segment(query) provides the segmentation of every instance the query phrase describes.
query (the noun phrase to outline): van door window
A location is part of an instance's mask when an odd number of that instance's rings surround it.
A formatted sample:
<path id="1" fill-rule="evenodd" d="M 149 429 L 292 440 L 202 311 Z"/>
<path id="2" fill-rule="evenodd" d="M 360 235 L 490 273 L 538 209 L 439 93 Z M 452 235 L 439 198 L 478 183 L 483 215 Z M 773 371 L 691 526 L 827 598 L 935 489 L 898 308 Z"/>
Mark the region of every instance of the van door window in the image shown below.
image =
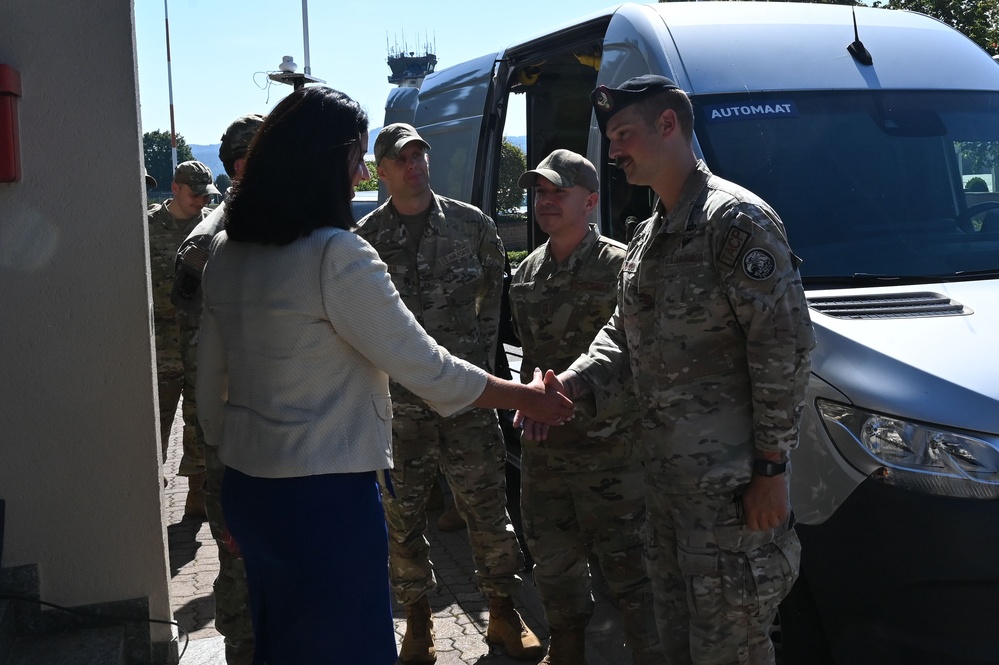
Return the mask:
<path id="1" fill-rule="evenodd" d="M 529 49 L 508 53 L 508 77 L 496 105 L 503 112 L 500 122 L 504 139 L 523 148 L 527 168 L 531 168 L 556 149 L 568 149 L 586 156 L 591 114 L 589 95 L 595 86 L 600 61 L 602 28 L 594 25 L 578 34 L 562 35 L 545 43 L 532 45 Z M 534 222 L 531 193 L 527 192 L 523 202 L 526 249 L 532 249 L 545 242 L 546 236 Z M 512 211 L 497 209 L 493 213 L 504 217 Z M 497 168 L 504 168 L 500 159 Z"/>

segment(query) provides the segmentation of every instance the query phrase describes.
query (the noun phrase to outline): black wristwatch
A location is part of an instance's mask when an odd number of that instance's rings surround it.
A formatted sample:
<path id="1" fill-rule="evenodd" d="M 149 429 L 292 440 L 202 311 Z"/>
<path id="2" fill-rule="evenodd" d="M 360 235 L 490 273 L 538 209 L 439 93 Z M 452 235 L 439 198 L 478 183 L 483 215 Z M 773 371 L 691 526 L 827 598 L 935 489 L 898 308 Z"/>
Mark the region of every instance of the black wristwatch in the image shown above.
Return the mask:
<path id="1" fill-rule="evenodd" d="M 754 475 L 768 477 L 772 477 L 786 472 L 787 462 L 775 462 L 764 459 L 755 459 L 753 467 Z"/>

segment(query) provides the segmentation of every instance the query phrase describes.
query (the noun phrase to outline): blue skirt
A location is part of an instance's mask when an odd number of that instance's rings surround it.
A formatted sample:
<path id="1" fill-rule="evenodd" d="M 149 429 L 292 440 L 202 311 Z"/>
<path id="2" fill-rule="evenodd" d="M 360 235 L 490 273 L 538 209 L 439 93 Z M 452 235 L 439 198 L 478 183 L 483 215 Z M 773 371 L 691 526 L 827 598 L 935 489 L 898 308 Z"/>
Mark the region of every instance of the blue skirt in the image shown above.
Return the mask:
<path id="1" fill-rule="evenodd" d="M 226 467 L 220 498 L 227 527 L 239 546 L 244 559 L 256 646 L 254 664 L 280 665 L 327 664 L 393 665 L 397 658 L 388 571 L 388 554 L 386 528 L 374 472 L 283 478 L 256 478 Z"/>

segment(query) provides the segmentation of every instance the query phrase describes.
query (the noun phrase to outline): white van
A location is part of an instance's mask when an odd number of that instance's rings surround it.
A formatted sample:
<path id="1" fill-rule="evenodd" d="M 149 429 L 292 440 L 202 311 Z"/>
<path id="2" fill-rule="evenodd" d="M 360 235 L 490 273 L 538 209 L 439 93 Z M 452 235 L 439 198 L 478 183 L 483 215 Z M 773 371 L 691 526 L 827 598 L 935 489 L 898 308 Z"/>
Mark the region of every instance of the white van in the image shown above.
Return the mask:
<path id="1" fill-rule="evenodd" d="M 630 186 L 606 158 L 606 143 L 596 127 L 588 96 L 593 89 L 645 73 L 666 74 L 691 95 L 695 111 L 695 148 L 716 174 L 750 188 L 780 213 L 801 267 L 817 338 L 800 447 L 793 455 L 793 504 L 803 545 L 802 578 L 781 608 L 780 654 L 784 663 L 999 663 L 999 194 L 999 65 L 977 45 L 939 21 L 914 13 L 838 5 L 748 2 L 670 3 L 611 7 L 495 53 L 431 74 L 420 89 L 397 89 L 389 97 L 385 122 L 410 121 L 430 143 L 433 187 L 442 194 L 470 202 L 494 215 L 503 128 L 525 125 L 528 163 L 533 166 L 556 147 L 584 153 L 599 167 L 602 181 L 600 223 L 605 234 L 626 240 L 631 222 L 647 218 L 653 202 L 648 189 Z M 531 247 L 544 240 L 529 214 Z"/>

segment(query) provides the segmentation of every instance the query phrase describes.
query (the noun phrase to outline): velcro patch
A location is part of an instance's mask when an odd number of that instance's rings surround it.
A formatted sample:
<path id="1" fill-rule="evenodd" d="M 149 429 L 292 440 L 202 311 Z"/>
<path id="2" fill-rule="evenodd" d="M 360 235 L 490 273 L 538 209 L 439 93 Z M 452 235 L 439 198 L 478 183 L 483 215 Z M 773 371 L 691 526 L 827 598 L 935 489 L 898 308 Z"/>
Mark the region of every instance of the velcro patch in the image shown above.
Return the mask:
<path id="1" fill-rule="evenodd" d="M 772 254 L 765 250 L 759 248 L 755 248 L 747 252 L 742 262 L 744 273 L 752 279 L 760 281 L 767 279 L 774 274 L 776 266 L 776 262 Z"/>
<path id="2" fill-rule="evenodd" d="M 587 291 L 606 292 L 616 289 L 617 285 L 616 283 L 589 281 L 578 281 L 573 284 L 578 289 Z"/>
<path id="3" fill-rule="evenodd" d="M 447 255 L 438 259 L 438 263 L 443 266 L 468 256 L 472 254 L 472 248 L 467 246 L 458 249 Z"/>
<path id="4" fill-rule="evenodd" d="M 722 248 L 717 261 L 727 266 L 734 268 L 741 252 L 744 246 L 750 237 L 750 233 L 736 227 L 731 227 L 722 244 Z"/>

